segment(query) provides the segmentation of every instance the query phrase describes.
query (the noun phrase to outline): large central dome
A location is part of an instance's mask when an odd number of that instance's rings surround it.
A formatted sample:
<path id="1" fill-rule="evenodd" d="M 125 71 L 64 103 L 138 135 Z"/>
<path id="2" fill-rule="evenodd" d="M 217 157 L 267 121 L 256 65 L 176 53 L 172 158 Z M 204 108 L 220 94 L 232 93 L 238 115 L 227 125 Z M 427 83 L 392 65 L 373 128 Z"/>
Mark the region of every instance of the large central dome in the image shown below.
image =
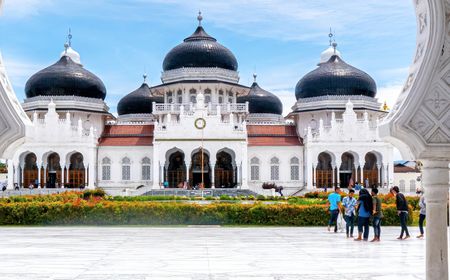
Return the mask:
<path id="1" fill-rule="evenodd" d="M 197 67 L 220 68 L 235 71 L 238 69 L 238 64 L 236 58 L 230 50 L 218 43 L 216 39 L 207 34 L 201 25 L 199 25 L 193 34 L 185 39 L 184 42 L 173 48 L 166 56 L 163 62 L 163 70 L 166 71 L 181 68 Z M 201 21 L 201 17 L 199 17 L 199 21 Z"/>

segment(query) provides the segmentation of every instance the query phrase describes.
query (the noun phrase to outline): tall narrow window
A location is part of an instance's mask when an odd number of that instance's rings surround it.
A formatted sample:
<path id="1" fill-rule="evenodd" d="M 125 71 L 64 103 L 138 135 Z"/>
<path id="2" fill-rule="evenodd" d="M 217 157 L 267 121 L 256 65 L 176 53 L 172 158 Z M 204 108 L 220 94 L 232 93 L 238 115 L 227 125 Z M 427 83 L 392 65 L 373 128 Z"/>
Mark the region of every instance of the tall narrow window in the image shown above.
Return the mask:
<path id="1" fill-rule="evenodd" d="M 299 159 L 296 157 L 292 157 L 290 161 L 290 166 L 291 180 L 299 180 Z"/>
<path id="2" fill-rule="evenodd" d="M 196 98 L 196 94 L 197 94 L 196 90 L 192 88 L 192 90 L 191 88 L 189 92 L 190 94 L 190 102 L 192 103 L 196 103 L 197 99 Z"/>
<path id="3" fill-rule="evenodd" d="M 106 157 L 102 159 L 102 180 L 111 180 L 111 160 L 107 157 Z"/>
<path id="4" fill-rule="evenodd" d="M 182 104 L 183 102 L 182 91 L 180 90 L 178 90 L 177 95 L 177 100 L 179 104 Z"/>
<path id="5" fill-rule="evenodd" d="M 270 177 L 272 181 L 278 181 L 279 179 L 279 159 L 277 157 L 273 157 L 270 161 L 270 168 L 271 166 L 270 173 Z"/>
<path id="6" fill-rule="evenodd" d="M 224 103 L 224 94 L 223 90 L 219 90 L 218 104 L 219 103 Z"/>
<path id="7" fill-rule="evenodd" d="M 149 158 L 147 157 L 145 157 L 142 161 L 142 180 L 146 181 L 150 181 L 151 179 L 151 162 Z"/>
<path id="8" fill-rule="evenodd" d="M 251 164 L 251 179 L 252 181 L 256 181 L 260 180 L 259 169 L 260 171 L 260 160 L 258 158 L 254 157 L 253 157 L 250 162 Z"/>
<path id="9" fill-rule="evenodd" d="M 167 103 L 173 103 L 173 98 L 172 93 L 170 90 L 167 94 Z"/>
<path id="10" fill-rule="evenodd" d="M 122 159 L 122 180 L 126 181 L 131 179 L 131 162 L 129 158 L 127 157 L 126 157 Z"/>

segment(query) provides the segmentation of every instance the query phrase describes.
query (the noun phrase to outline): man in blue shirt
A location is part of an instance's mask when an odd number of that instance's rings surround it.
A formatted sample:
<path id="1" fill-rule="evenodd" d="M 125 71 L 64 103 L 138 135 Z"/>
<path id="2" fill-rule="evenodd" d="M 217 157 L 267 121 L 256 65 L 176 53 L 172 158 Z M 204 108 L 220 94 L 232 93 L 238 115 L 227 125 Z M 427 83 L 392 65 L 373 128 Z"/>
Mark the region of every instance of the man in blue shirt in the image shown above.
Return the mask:
<path id="1" fill-rule="evenodd" d="M 355 208 L 357 204 L 357 202 L 354 196 L 355 190 L 351 189 L 350 188 L 348 196 L 344 197 L 342 201 L 342 205 L 344 208 L 344 218 L 346 222 L 346 234 L 347 238 L 353 237 L 354 226 Z"/>
<path id="2" fill-rule="evenodd" d="M 340 188 L 336 187 L 334 192 L 329 195 L 328 198 L 329 211 L 330 215 L 330 219 L 328 225 L 328 231 L 330 231 L 330 227 L 334 224 L 335 225 L 334 230 L 335 233 L 337 233 L 337 219 L 340 211 L 341 203 Z"/>

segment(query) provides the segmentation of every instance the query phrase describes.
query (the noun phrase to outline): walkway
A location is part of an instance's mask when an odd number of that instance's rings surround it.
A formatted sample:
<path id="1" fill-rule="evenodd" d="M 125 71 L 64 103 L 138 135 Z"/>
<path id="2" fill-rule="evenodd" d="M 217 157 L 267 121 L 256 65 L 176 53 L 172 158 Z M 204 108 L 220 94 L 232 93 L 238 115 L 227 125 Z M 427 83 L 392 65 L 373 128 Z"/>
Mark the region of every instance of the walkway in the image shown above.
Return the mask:
<path id="1" fill-rule="evenodd" d="M 391 279 L 424 279 L 425 260 L 424 259 L 425 241 L 414 238 L 406 241 L 395 241 L 398 228 L 384 228 L 383 239 L 380 243 L 355 242 L 344 238 L 343 234 L 328 233 L 321 228 L 235 227 L 171 227 L 167 228 L 155 227 L 1 227 L 0 232 L 0 280 L 21 279 L 45 280 L 56 279 L 110 280 L 121 279 L 142 280 L 146 279 L 193 280 L 247 280 L 352 279 L 386 280 Z"/>

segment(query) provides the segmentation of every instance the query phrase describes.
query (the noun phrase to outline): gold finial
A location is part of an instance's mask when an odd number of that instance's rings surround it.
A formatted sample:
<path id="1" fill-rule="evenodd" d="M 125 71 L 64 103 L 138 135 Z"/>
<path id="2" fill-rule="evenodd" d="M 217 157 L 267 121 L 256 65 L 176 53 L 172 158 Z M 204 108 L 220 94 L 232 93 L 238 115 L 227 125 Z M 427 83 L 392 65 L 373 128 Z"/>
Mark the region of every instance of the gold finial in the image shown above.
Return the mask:
<path id="1" fill-rule="evenodd" d="M 199 11 L 198 14 L 197 19 L 199 22 L 199 26 L 201 26 L 201 22 L 203 18 L 202 15 L 201 11 Z"/>
<path id="2" fill-rule="evenodd" d="M 390 108 L 388 106 L 386 100 L 385 100 L 383 105 L 382 108 L 383 111 L 389 111 Z"/>

